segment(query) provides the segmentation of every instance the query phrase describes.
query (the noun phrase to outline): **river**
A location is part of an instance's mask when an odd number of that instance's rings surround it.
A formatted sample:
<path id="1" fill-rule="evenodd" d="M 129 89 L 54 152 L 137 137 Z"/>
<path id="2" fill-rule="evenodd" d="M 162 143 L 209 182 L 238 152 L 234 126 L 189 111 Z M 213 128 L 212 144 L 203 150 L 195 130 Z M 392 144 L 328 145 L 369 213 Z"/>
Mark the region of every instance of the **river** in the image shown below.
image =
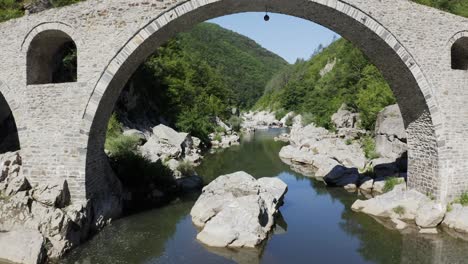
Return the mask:
<path id="1" fill-rule="evenodd" d="M 468 255 L 468 243 L 451 237 L 444 233 L 438 235 L 400 234 L 400 232 L 388 229 L 369 216 L 351 211 L 351 204 L 359 197 L 340 188 L 328 188 L 322 183 L 302 176 L 292 171 L 279 159 L 278 154 L 284 143 L 274 141 L 273 137 L 285 131 L 279 129 L 271 129 L 267 131 L 256 132 L 253 136 L 243 138 L 240 146 L 236 146 L 207 155 L 197 171 L 207 182 L 223 174 L 243 170 L 257 178 L 264 177 L 278 177 L 288 184 L 288 189 L 275 230 L 264 244 L 256 250 L 235 250 L 206 248 L 195 239 L 198 230 L 192 225 L 189 213 L 198 195 L 190 195 L 179 199 L 164 207 L 137 214 L 115 221 L 92 239 L 71 253 L 64 259 L 64 263 L 91 264 L 144 263 L 188 263 L 192 264 L 229 263 L 306 263 L 467 263 Z"/>

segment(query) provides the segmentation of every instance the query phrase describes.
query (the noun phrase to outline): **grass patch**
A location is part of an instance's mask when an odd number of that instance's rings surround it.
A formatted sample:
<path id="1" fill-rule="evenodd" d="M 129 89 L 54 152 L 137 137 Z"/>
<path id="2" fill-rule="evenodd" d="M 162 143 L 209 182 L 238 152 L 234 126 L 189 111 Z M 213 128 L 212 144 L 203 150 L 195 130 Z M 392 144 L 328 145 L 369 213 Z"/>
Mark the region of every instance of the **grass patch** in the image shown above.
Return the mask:
<path id="1" fill-rule="evenodd" d="M 385 184 L 383 188 L 383 192 L 385 193 L 393 190 L 395 186 L 403 182 L 402 181 L 400 178 L 392 177 L 387 177 L 389 178 L 385 179 Z"/>
<path id="2" fill-rule="evenodd" d="M 240 117 L 236 116 L 231 116 L 228 122 L 231 127 L 233 131 L 239 132 L 241 128 L 242 120 Z"/>
<path id="3" fill-rule="evenodd" d="M 177 169 L 179 171 L 185 176 L 191 176 L 195 174 L 195 170 L 193 165 L 191 162 L 187 161 L 183 160 L 185 161 L 181 161 L 178 166 Z"/>
<path id="4" fill-rule="evenodd" d="M 275 116 L 276 120 L 280 120 L 281 119 L 288 114 L 288 111 L 286 109 L 282 108 L 276 111 L 275 112 Z"/>
<path id="5" fill-rule="evenodd" d="M 457 203 L 462 205 L 463 206 L 468 206 L 468 192 L 463 192 L 465 193 L 462 193 L 460 197 L 454 200 L 453 203 Z"/>
<path id="6" fill-rule="evenodd" d="M 353 143 L 352 139 L 346 139 L 345 142 L 346 145 L 351 145 Z"/>
<path id="7" fill-rule="evenodd" d="M 375 139 L 370 136 L 366 136 L 362 138 L 361 144 L 364 151 L 365 155 L 368 159 L 375 159 L 380 157 L 376 151 Z"/>
<path id="8" fill-rule="evenodd" d="M 293 126 L 294 120 L 294 115 L 291 115 L 287 117 L 285 122 L 285 126 L 289 127 Z"/>
<path id="9" fill-rule="evenodd" d="M 214 137 L 213 140 L 216 141 L 221 142 L 222 140 L 222 136 L 221 135 L 217 133 Z"/>
<path id="10" fill-rule="evenodd" d="M 306 126 L 314 122 L 315 117 L 312 113 L 306 112 L 301 115 L 302 117 L 302 125 L 305 126 Z"/>
<path id="11" fill-rule="evenodd" d="M 406 211 L 404 207 L 402 206 L 398 206 L 394 208 L 393 207 L 393 212 L 394 212 L 399 215 L 401 216 L 405 214 Z"/>

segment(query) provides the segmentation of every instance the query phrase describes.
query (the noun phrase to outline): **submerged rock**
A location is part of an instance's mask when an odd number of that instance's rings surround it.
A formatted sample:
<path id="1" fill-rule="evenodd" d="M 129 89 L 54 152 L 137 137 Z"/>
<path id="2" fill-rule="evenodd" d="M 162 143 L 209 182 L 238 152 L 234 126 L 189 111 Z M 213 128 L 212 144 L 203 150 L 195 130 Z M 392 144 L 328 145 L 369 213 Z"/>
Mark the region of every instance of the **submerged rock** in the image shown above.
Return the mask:
<path id="1" fill-rule="evenodd" d="M 276 178 L 264 178 L 257 180 L 250 175 L 244 172 L 238 172 L 221 176 L 217 178 L 207 186 L 203 188 L 203 192 L 191 210 L 192 222 L 203 230 L 197 235 L 197 239 L 208 246 L 219 247 L 254 247 L 259 244 L 266 238 L 274 223 L 274 217 L 282 203 L 284 195 L 287 190 L 287 184 Z"/>

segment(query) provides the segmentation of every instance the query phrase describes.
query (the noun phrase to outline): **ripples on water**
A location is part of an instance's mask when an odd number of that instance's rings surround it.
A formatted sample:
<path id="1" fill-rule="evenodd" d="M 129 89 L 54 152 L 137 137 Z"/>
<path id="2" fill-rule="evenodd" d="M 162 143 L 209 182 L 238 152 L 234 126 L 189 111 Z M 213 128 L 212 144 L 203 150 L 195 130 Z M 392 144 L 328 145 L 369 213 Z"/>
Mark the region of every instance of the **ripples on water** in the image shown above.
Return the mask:
<path id="1" fill-rule="evenodd" d="M 288 192 L 285 198 L 285 204 L 280 208 L 281 214 L 274 232 L 261 248 L 249 250 L 245 249 L 235 250 L 206 248 L 195 240 L 197 229 L 192 225 L 189 213 L 198 195 L 184 197 L 162 208 L 134 215 L 115 221 L 87 243 L 74 251 L 63 261 L 66 263 L 92 264 L 145 263 L 201 263 L 205 264 L 218 263 L 263 263 L 267 264 L 284 263 L 458 263 L 468 263 L 468 243 L 452 238 L 445 234 L 435 236 L 410 234 L 405 236 L 396 231 L 387 229 L 367 215 L 355 213 L 350 210 L 351 205 L 357 198 L 356 194 L 351 194 L 339 188 L 326 188 L 324 184 L 302 176 L 292 171 L 278 158 L 278 153 L 284 143 L 274 141 L 273 137 L 285 131 L 278 129 L 273 129 L 266 131 L 258 132 L 253 136 L 243 138 L 241 145 L 207 155 L 202 164 L 197 170 L 207 183 L 222 174 L 243 170 L 257 178 L 264 177 L 279 177 L 288 184 Z"/>

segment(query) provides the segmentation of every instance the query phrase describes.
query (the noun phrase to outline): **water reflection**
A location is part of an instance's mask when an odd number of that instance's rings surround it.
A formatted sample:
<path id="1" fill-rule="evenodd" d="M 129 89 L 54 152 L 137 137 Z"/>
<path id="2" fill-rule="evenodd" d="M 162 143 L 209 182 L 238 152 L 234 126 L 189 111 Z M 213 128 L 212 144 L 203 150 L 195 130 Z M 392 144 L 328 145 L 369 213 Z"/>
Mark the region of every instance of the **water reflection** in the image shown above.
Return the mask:
<path id="1" fill-rule="evenodd" d="M 203 176 L 207 182 L 222 174 L 243 170 L 257 177 L 278 177 L 287 183 L 289 189 L 274 232 L 262 246 L 256 249 L 225 249 L 207 248 L 195 240 L 197 229 L 192 225 L 189 213 L 196 197 L 185 197 L 165 207 L 118 220 L 99 234 L 91 241 L 66 258 L 65 263 L 197 263 L 266 263 L 270 264 L 281 263 L 434 263 L 465 263 L 468 256 L 468 243 L 445 234 L 439 235 L 402 234 L 397 231 L 387 229 L 369 216 L 351 211 L 350 207 L 357 197 L 339 188 L 327 188 L 323 183 L 302 176 L 290 170 L 289 166 L 280 161 L 278 153 L 284 143 L 274 142 L 272 138 L 283 131 L 271 130 L 267 132 L 257 133 L 246 141 L 245 137 L 241 145 L 207 156 L 198 173 Z"/>

